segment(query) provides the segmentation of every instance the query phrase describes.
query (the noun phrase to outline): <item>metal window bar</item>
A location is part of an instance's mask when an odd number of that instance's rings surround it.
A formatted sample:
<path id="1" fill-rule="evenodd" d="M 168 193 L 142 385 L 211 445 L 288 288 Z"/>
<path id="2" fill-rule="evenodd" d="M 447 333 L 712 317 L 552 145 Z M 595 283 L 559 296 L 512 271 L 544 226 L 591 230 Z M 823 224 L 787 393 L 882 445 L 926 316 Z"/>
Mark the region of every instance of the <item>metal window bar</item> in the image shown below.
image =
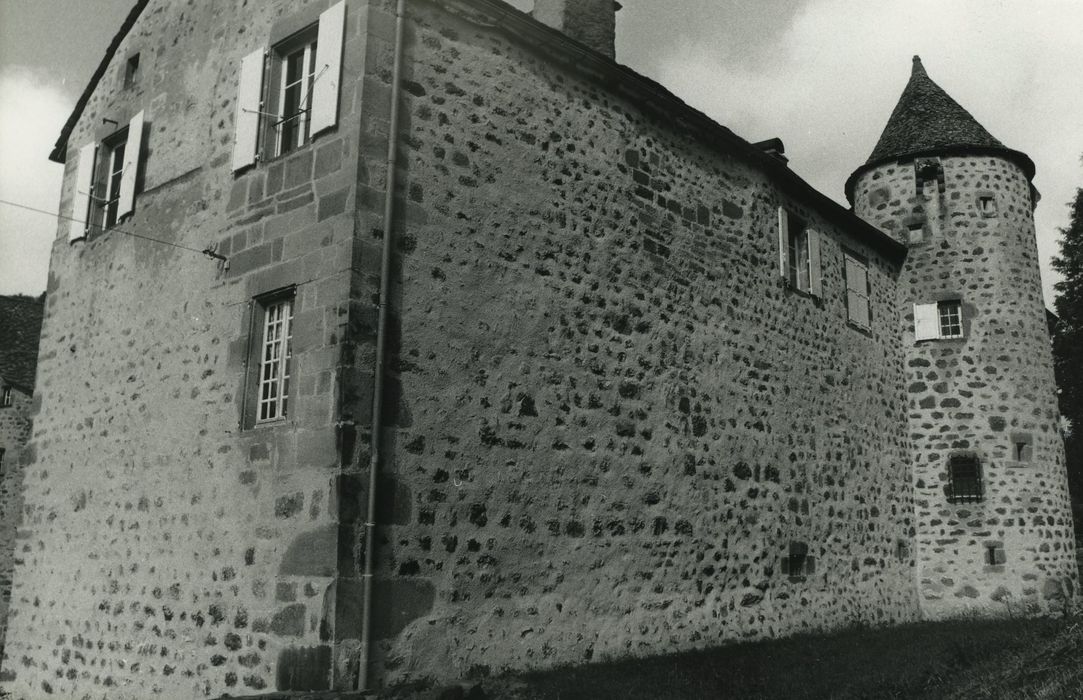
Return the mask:
<path id="1" fill-rule="evenodd" d="M 301 146 L 307 142 L 309 137 L 311 104 L 314 83 L 316 78 L 315 69 L 316 42 L 312 42 L 281 59 L 280 107 L 278 120 L 272 125 L 277 134 L 277 153 L 282 154 Z"/>
<path id="2" fill-rule="evenodd" d="M 981 502 L 984 496 L 981 472 L 979 463 L 976 458 L 953 458 L 949 464 L 950 479 L 949 486 L 949 501 L 953 503 L 964 503 Z"/>

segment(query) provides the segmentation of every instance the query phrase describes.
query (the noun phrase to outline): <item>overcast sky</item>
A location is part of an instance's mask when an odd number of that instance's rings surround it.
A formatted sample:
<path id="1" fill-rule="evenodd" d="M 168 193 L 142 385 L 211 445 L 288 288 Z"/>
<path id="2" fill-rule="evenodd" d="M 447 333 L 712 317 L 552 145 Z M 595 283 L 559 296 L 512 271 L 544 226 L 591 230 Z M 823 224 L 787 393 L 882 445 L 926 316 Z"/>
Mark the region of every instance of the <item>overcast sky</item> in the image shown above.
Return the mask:
<path id="1" fill-rule="evenodd" d="M 1083 2 L 1076 0 L 665 0 L 625 0 L 618 16 L 617 60 L 664 85 L 683 100 L 750 141 L 782 137 L 793 169 L 816 187 L 842 204 L 844 179 L 869 156 L 909 76 L 912 55 L 919 54 L 931 78 L 973 114 L 1000 141 L 1031 156 L 1037 165 L 1036 184 L 1043 196 L 1036 218 L 1046 300 L 1051 303 L 1055 278 L 1048 261 L 1057 251 L 1058 229 L 1068 224 L 1068 203 L 1083 180 Z M 60 128 L 134 0 L 0 0 L 0 198 L 56 211 L 62 167 L 46 160 Z M 52 219 L 0 204 L 0 293 L 40 293 L 45 287 L 49 249 L 57 227 Z M 529 9 L 534 0 L 512 0 L 519 9 Z"/>

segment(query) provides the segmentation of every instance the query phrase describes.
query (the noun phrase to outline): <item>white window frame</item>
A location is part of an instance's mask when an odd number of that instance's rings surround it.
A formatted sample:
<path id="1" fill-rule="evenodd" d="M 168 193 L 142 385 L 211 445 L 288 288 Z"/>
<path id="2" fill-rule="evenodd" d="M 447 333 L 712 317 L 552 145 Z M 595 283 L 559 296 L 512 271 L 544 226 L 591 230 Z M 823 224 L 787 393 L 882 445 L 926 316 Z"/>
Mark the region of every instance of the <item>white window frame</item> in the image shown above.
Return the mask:
<path id="1" fill-rule="evenodd" d="M 942 339 L 954 339 L 964 337 L 963 319 L 961 299 L 938 301 L 937 306 L 937 313 L 940 337 Z"/>
<path id="2" fill-rule="evenodd" d="M 121 182 L 124 175 L 124 159 L 128 138 L 128 131 L 126 127 L 102 142 L 105 153 L 103 160 L 102 170 L 99 174 L 98 184 L 95 188 L 97 202 L 100 208 L 101 228 L 106 229 L 114 227 L 119 221 L 120 198 Z"/>
<path id="3" fill-rule="evenodd" d="M 4 385 L 0 391 L 0 407 L 9 407 L 13 405 L 13 388 L 9 385 Z"/>
<path id="4" fill-rule="evenodd" d="M 258 378 L 256 390 L 256 424 L 283 420 L 288 418 L 292 356 L 292 341 L 294 314 L 294 295 L 274 298 L 261 306 L 262 316 L 258 365 Z"/>
<path id="5" fill-rule="evenodd" d="M 277 92 L 272 96 L 275 118 L 268 126 L 274 135 L 274 155 L 277 157 L 306 145 L 311 139 L 310 129 L 314 83 L 317 77 L 316 63 L 317 49 L 317 27 L 313 25 L 292 38 L 278 44 L 272 50 L 273 69 L 278 78 Z M 296 111 L 287 115 L 286 95 L 293 86 L 299 88 Z M 301 75 L 292 82 L 287 81 L 290 61 L 299 56 L 301 63 Z M 292 121 L 296 127 L 290 133 L 289 141 L 286 140 L 286 128 Z"/>
<path id="6" fill-rule="evenodd" d="M 778 213 L 779 223 L 779 248 L 780 274 L 791 288 L 818 297 L 822 297 L 821 238 L 819 232 L 808 226 L 804 220 L 791 213 L 784 207 L 779 207 Z"/>
<path id="7" fill-rule="evenodd" d="M 914 304 L 914 331 L 915 341 L 960 339 L 965 337 L 965 324 L 961 299 L 956 298 L 921 304 Z"/>

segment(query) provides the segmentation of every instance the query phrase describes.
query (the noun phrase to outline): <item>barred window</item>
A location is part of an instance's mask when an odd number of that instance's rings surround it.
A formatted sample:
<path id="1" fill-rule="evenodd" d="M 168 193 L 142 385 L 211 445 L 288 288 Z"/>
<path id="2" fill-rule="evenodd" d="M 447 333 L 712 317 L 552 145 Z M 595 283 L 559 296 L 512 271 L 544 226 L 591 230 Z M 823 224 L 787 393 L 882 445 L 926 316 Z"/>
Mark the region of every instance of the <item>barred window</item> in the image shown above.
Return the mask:
<path id="1" fill-rule="evenodd" d="M 947 495 L 950 503 L 961 503 L 982 502 L 984 495 L 980 461 L 976 454 L 969 453 L 953 454 L 949 459 L 949 482 L 947 488 Z"/>
<path id="2" fill-rule="evenodd" d="M 282 419 L 288 415 L 290 364 L 292 353 L 292 331 L 294 298 L 290 297 L 271 302 L 264 307 L 263 331 L 259 367 L 258 402 L 257 420 L 261 422 Z"/>

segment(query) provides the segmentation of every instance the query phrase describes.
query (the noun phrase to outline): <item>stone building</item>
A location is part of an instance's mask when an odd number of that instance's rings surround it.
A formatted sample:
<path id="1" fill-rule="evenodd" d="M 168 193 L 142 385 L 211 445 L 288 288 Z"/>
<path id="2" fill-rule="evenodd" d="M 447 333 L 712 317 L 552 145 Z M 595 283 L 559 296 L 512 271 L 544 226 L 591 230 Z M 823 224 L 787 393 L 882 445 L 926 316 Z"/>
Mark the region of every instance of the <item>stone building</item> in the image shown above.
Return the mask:
<path id="1" fill-rule="evenodd" d="M 918 72 L 872 157 L 851 179 L 852 211 L 818 193 L 788 168 L 780 141 L 750 144 L 613 59 L 613 0 L 538 0 L 532 17 L 495 0 L 269 0 L 194 5 L 180 0 L 140 0 L 118 33 L 52 153 L 65 167 L 61 226 L 53 249 L 31 453 L 3 681 L 15 697 L 183 698 L 443 679 L 686 649 L 862 623 L 887 624 L 964 610 L 1051 609 L 1075 593 L 1062 453 L 1048 427 L 1057 416 L 1033 250 L 1031 161 L 998 143 Z"/>
<path id="2" fill-rule="evenodd" d="M 2 645 L 10 597 L 16 532 L 21 505 L 22 463 L 22 451 L 30 437 L 33 411 L 32 405 L 39 338 L 42 319 L 42 300 L 24 296 L 0 296 L 0 647 Z"/>

